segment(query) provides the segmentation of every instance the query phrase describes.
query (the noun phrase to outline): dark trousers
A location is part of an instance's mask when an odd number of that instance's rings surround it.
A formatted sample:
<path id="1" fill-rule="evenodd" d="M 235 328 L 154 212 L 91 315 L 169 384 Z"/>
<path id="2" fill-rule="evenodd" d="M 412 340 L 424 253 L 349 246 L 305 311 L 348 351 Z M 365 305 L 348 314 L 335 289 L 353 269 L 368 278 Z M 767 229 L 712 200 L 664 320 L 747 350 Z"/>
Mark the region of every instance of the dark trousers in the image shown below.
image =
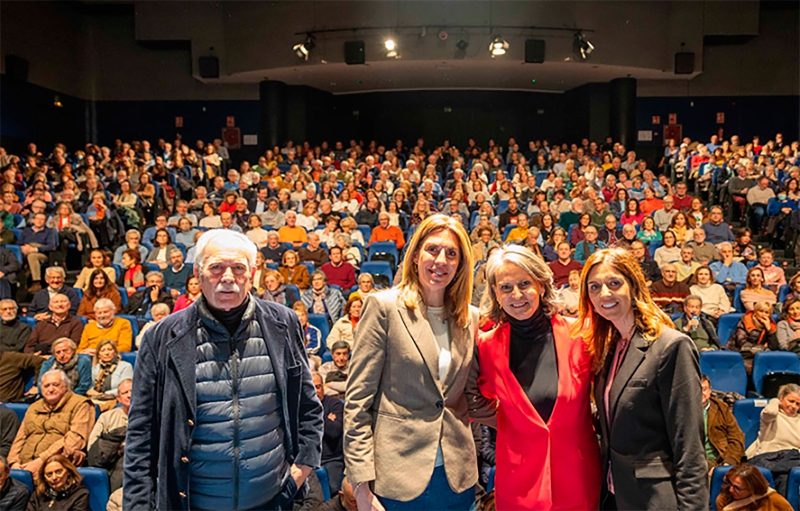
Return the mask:
<path id="1" fill-rule="evenodd" d="M 776 490 L 785 497 L 787 496 L 788 479 L 789 473 L 794 467 L 800 467 L 800 452 L 793 449 L 779 451 L 761 454 L 754 457 L 748 460 L 751 465 L 764 467 L 772 472 Z"/>
<path id="2" fill-rule="evenodd" d="M 322 466 L 326 469 L 328 476 L 330 491 L 332 497 L 338 494 L 341 488 L 344 470 L 344 460 L 331 460 L 329 461 L 322 462 Z"/>
<path id="3" fill-rule="evenodd" d="M 393 511 L 397 510 L 406 511 L 437 510 L 469 511 L 475 503 L 475 486 L 461 493 L 455 493 L 449 486 L 443 465 L 435 468 L 428 486 L 420 496 L 410 501 L 406 502 L 379 497 L 380 501 L 387 511 Z"/>

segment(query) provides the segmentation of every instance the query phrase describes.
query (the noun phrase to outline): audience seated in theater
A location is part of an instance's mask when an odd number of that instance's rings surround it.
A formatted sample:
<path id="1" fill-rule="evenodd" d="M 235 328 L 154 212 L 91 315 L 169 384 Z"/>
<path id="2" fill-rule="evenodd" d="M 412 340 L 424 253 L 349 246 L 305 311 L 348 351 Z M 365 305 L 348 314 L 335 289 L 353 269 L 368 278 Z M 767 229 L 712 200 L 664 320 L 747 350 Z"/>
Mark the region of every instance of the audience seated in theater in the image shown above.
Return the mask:
<path id="1" fill-rule="evenodd" d="M 169 254 L 169 261 L 170 265 L 163 271 L 164 279 L 164 285 L 168 290 L 173 299 L 177 299 L 180 295 L 180 291 L 185 285 L 187 278 L 192 274 L 192 270 L 184 262 L 184 256 L 180 249 L 175 248 Z"/>
<path id="2" fill-rule="evenodd" d="M 337 234 L 335 237 L 335 246 L 341 249 L 343 261 L 353 266 L 354 270 L 359 267 L 362 261 L 361 251 L 357 247 L 353 246 L 353 240 L 349 234 L 343 232 Z M 328 261 L 326 264 L 330 264 L 330 257 Z M 334 247 L 332 245 L 329 249 L 329 251 Z M 317 269 L 322 268 L 323 265 Z"/>
<path id="3" fill-rule="evenodd" d="M 669 263 L 678 263 L 681 259 L 681 248 L 677 246 L 677 239 L 675 235 L 672 231 L 668 230 L 663 233 L 662 237 L 663 245 L 655 250 L 653 258 L 657 265 L 662 268 Z M 684 280 L 679 278 L 678 278 L 678 280 Z"/>
<path id="4" fill-rule="evenodd" d="M 124 287 L 129 298 L 136 292 L 136 288 L 144 285 L 144 279 L 143 268 L 141 262 L 140 251 L 133 249 L 124 250 L 122 257 L 122 266 L 124 270 L 123 274 L 121 278 L 123 287 Z"/>
<path id="5" fill-rule="evenodd" d="M 327 471 L 331 495 L 337 494 L 340 488 L 340 484 L 344 471 L 343 442 L 343 422 L 344 406 L 342 400 L 330 395 L 325 395 L 325 387 L 322 376 L 318 373 L 312 374 L 317 396 L 323 407 L 323 417 L 324 427 L 322 441 L 322 451 L 321 466 Z"/>
<path id="6" fill-rule="evenodd" d="M 322 364 L 318 371 L 325 383 L 325 394 L 338 397 L 343 398 L 346 388 L 351 350 L 350 345 L 345 341 L 336 341 L 331 345 L 330 349 L 333 360 Z"/>
<path id="7" fill-rule="evenodd" d="M 32 316 L 38 321 L 44 320 L 49 314 L 48 310 L 50 302 L 53 296 L 57 294 L 63 294 L 69 299 L 69 314 L 76 315 L 80 304 L 80 300 L 76 292 L 70 287 L 65 285 L 66 274 L 63 268 L 56 266 L 50 266 L 45 271 L 45 280 L 48 286 L 35 293 L 28 308 L 27 316 Z"/>
<path id="8" fill-rule="evenodd" d="M 674 321 L 675 328 L 689 336 L 694 342 L 699 352 L 711 350 L 724 349 L 717 335 L 714 323 L 702 312 L 703 304 L 702 300 L 699 296 L 693 295 L 689 295 L 683 299 L 683 313 L 678 319 Z"/>
<path id="9" fill-rule="evenodd" d="M 328 284 L 337 285 L 342 289 L 342 292 L 348 293 L 351 288 L 356 285 L 356 280 L 355 269 L 353 265 L 343 260 L 343 253 L 341 247 L 335 246 L 329 248 L 329 262 L 323 265 L 316 273 L 320 271 L 325 275 Z"/>
<path id="10" fill-rule="evenodd" d="M 711 270 L 716 282 L 724 287 L 729 296 L 733 295 L 734 290 L 737 285 L 746 283 L 748 274 L 745 265 L 734 260 L 732 244 L 728 241 L 717 244 L 718 260 L 713 261 L 708 265 Z"/>
<path id="11" fill-rule="evenodd" d="M 8 457 L 12 468 L 26 470 L 32 473 L 35 481 L 39 479 L 44 460 L 55 454 L 62 454 L 78 464 L 82 463 L 85 457 L 85 449 L 87 440 L 95 421 L 95 410 L 90 400 L 70 390 L 70 379 L 63 370 L 52 369 L 41 376 L 42 398 L 30 406 L 16 436 Z"/>
<path id="12" fill-rule="evenodd" d="M 48 371 L 52 369 L 58 369 L 64 371 L 70 381 L 70 389 L 77 394 L 84 395 L 91 388 L 92 380 L 91 372 L 92 368 L 91 356 L 79 356 L 77 352 L 77 344 L 68 338 L 59 338 L 53 344 L 53 354 L 44 361 L 39 372 L 37 383 L 35 387 L 40 395 L 42 392 L 42 376 Z"/>
<path id="13" fill-rule="evenodd" d="M 0 455 L 0 509 L 7 511 L 26 511 L 30 496 L 30 492 L 25 484 L 11 477 L 10 472 L 10 465 L 6 457 L 9 448 L 6 448 L 4 453 Z M 15 420 L 18 427 L 19 422 L 14 413 L 6 408 L 0 409 L 0 424 L 5 429 L 7 420 Z M 7 415 L 11 413 L 12 419 Z M 5 431 L 0 431 L 4 435 Z"/>
<path id="14" fill-rule="evenodd" d="M 737 231 L 733 245 L 735 260 L 746 263 L 750 261 L 754 261 L 758 259 L 758 252 L 756 247 L 751 243 L 752 239 L 752 232 L 747 228 L 742 228 Z"/>
<path id="15" fill-rule="evenodd" d="M 141 245 L 141 232 L 135 229 L 131 229 L 126 232 L 125 239 L 125 243 L 121 245 L 114 251 L 113 264 L 122 264 L 122 257 L 125 250 L 131 249 L 138 250 L 140 254 L 140 261 L 145 259 L 149 251 L 145 246 Z"/>
<path id="16" fill-rule="evenodd" d="M 315 268 L 319 268 L 329 261 L 329 257 L 328 252 L 321 246 L 320 235 L 316 232 L 310 232 L 307 237 L 308 243 L 306 247 L 300 249 L 298 253 L 301 262 L 310 262 L 314 264 Z M 327 246 L 333 246 L 332 242 Z"/>
<path id="17" fill-rule="evenodd" d="M 643 242 L 648 246 L 652 243 L 662 241 L 662 236 L 661 232 L 657 230 L 654 220 L 650 217 L 644 217 L 641 227 L 637 234 L 637 239 Z"/>
<path id="18" fill-rule="evenodd" d="M 485 262 L 488 256 L 489 250 L 500 246 L 492 237 L 493 232 L 491 228 L 487 226 L 480 226 L 475 229 L 477 236 L 477 240 L 473 246 L 473 254 L 475 262 Z"/>
<path id="19" fill-rule="evenodd" d="M 693 240 L 685 245 L 692 248 L 694 252 L 693 256 L 695 261 L 702 265 L 705 265 L 711 262 L 717 255 L 717 250 L 715 246 L 709 242 L 706 241 L 706 234 L 704 230 L 700 228 L 696 228 L 693 232 Z"/>
<path id="20" fill-rule="evenodd" d="M 278 233 L 275 231 L 270 231 L 268 237 L 267 245 L 261 249 L 261 253 L 264 255 L 266 263 L 281 264 L 284 254 L 287 250 L 286 246 L 281 244 Z"/>
<path id="21" fill-rule="evenodd" d="M 92 388 L 86 392 L 86 396 L 98 401 L 106 401 L 114 399 L 117 393 L 117 387 L 121 381 L 131 379 L 133 375 L 133 368 L 131 364 L 121 359 L 120 353 L 114 340 L 104 339 L 99 342 L 92 358 Z"/>
<path id="22" fill-rule="evenodd" d="M 560 289 L 559 294 L 564 309 L 560 310 L 560 314 L 567 317 L 577 317 L 580 279 L 580 271 L 574 270 L 569 272 L 568 281 L 569 285 Z"/>
<path id="23" fill-rule="evenodd" d="M 159 230 L 167 230 L 169 240 L 175 237 L 177 233 L 176 229 L 174 227 L 168 226 L 167 216 L 163 214 L 160 214 L 155 217 L 155 225 L 145 229 L 142 235 L 142 243 L 148 246 L 154 247 L 156 245 L 155 240 L 157 234 Z"/>
<path id="24" fill-rule="evenodd" d="M 793 384 L 788 384 L 781 387 L 777 398 L 770 399 L 767 405 L 761 412 L 759 433 L 757 440 L 747 448 L 746 453 L 748 460 L 760 455 L 786 450 L 795 450 L 800 449 L 800 416 L 798 412 L 800 408 L 800 386 Z"/>
<path id="25" fill-rule="evenodd" d="M 49 355 L 51 351 L 51 344 L 57 339 L 64 337 L 71 339 L 77 345 L 80 341 L 84 326 L 81 321 L 69 313 L 70 302 L 65 294 L 56 294 L 50 300 L 50 313 L 46 318 L 38 320 L 32 331 L 24 349 L 25 353 L 34 354 Z"/>
<path id="26" fill-rule="evenodd" d="M 700 268 L 701 264 L 693 260 L 694 255 L 694 251 L 693 247 L 689 245 L 685 245 L 680 250 L 680 255 L 679 260 L 674 263 L 677 269 L 678 276 L 677 280 L 691 285 L 693 282 L 693 277 L 696 270 Z"/>
<path id="27" fill-rule="evenodd" d="M 730 300 L 722 287 L 714 281 L 711 271 L 707 266 L 702 266 L 694 272 L 694 283 L 690 288 L 690 293 L 701 298 L 702 302 L 702 312 L 715 321 L 722 315 L 733 311 Z"/>
<path id="28" fill-rule="evenodd" d="M 169 265 L 169 254 L 177 248 L 172 242 L 172 238 L 167 230 L 168 229 L 159 229 L 156 233 L 153 244 L 153 248 L 148 255 L 145 262 L 156 264 L 163 272 Z"/>
<path id="29" fill-rule="evenodd" d="M 748 376 L 751 372 L 755 353 L 767 350 L 778 350 L 777 331 L 777 326 L 770 316 L 772 312 L 772 305 L 767 302 L 756 302 L 752 311 L 745 313 L 735 329 L 734 333 L 727 342 L 726 349 L 741 352 L 744 361 Z"/>
<path id="30" fill-rule="evenodd" d="M 110 299 L 101 298 L 95 303 L 94 310 L 96 320 L 89 322 L 84 328 L 78 350 L 82 354 L 94 356 L 99 343 L 106 340 L 114 341 L 121 351 L 131 351 L 132 343 L 132 327 L 129 320 L 116 316 L 114 303 Z"/>
<path id="31" fill-rule="evenodd" d="M 584 228 L 584 239 L 577 243 L 574 258 L 575 260 L 583 265 L 592 253 L 608 247 L 605 243 L 597 239 L 598 235 L 596 226 L 589 225 Z"/>
<path id="32" fill-rule="evenodd" d="M 631 250 L 641 269 L 645 277 L 646 284 L 649 286 L 653 283 L 661 279 L 661 272 L 656 262 L 651 259 L 644 243 L 640 240 L 637 240 L 631 243 Z"/>
<path id="33" fill-rule="evenodd" d="M 195 244 L 195 240 L 199 233 L 203 233 L 192 225 L 191 221 L 187 218 L 180 218 L 178 225 L 178 231 L 176 234 L 174 242 L 182 244 L 188 249 L 192 248 Z"/>
<path id="34" fill-rule="evenodd" d="M 19 238 L 18 243 L 27 267 L 30 271 L 33 283 L 28 289 L 29 293 L 35 293 L 41 290 L 41 268 L 42 264 L 48 262 L 48 255 L 57 251 L 57 234 L 56 230 L 45 226 L 47 215 L 43 212 L 33 214 L 31 225 L 24 228 Z"/>
<path id="35" fill-rule="evenodd" d="M 701 382 L 702 402 L 706 417 L 705 426 L 705 447 L 710 477 L 714 467 L 726 465 L 735 465 L 742 461 L 744 454 L 744 435 L 739 427 L 730 407 L 726 402 L 712 395 L 712 388 L 710 380 L 707 375 L 701 375 Z"/>
<path id="36" fill-rule="evenodd" d="M 770 248 L 762 248 L 759 253 L 759 263 L 756 267 L 762 270 L 764 278 L 763 285 L 775 294 L 779 292 L 780 287 L 786 284 L 785 272 L 783 268 L 773 264 L 774 260 L 774 251 Z"/>
<path id="37" fill-rule="evenodd" d="M 715 504 L 718 511 L 750 510 L 757 511 L 792 511 L 792 507 L 786 499 L 774 489 L 770 487 L 768 481 L 758 468 L 748 463 L 739 463 L 726 473 L 720 491 Z"/>
<path id="38" fill-rule="evenodd" d="M 111 267 L 111 261 L 101 249 L 92 249 L 89 255 L 89 259 L 81 271 L 75 282 L 74 287 L 86 291 L 91 285 L 92 279 L 92 275 L 95 270 L 101 270 L 105 272 L 110 282 L 115 282 L 116 278 L 116 273 L 113 267 Z"/>
<path id="39" fill-rule="evenodd" d="M 307 291 L 302 294 L 301 299 L 309 313 L 321 314 L 326 316 L 330 326 L 341 317 L 344 304 L 344 299 L 339 291 L 329 287 L 327 276 L 323 271 L 317 270 L 311 274 L 311 286 Z M 336 260 L 336 250 L 331 250 L 332 262 Z M 353 276 L 353 282 L 356 280 Z"/>
<path id="40" fill-rule="evenodd" d="M 744 307 L 748 311 L 753 310 L 754 304 L 758 302 L 767 302 L 773 306 L 778 301 L 775 292 L 763 286 L 764 280 L 764 274 L 761 267 L 757 266 L 752 268 L 747 272 L 745 288 L 740 292 L 740 298 Z"/>
<path id="41" fill-rule="evenodd" d="M 22 352 L 31 334 L 31 327 L 18 319 L 18 305 L 13 299 L 4 299 L 0 301 L 0 352 Z"/>
<path id="42" fill-rule="evenodd" d="M 78 316 L 85 317 L 90 320 L 95 320 L 95 314 L 94 309 L 98 300 L 105 298 L 111 301 L 114 305 L 114 312 L 119 313 L 121 310 L 121 297 L 117 286 L 102 269 L 94 269 L 90 277 L 90 285 L 85 291 L 78 310 Z"/>
<path id="43" fill-rule="evenodd" d="M 285 287 L 284 278 L 281 273 L 275 270 L 265 270 L 263 275 L 264 291 L 261 298 L 267 301 L 279 303 L 288 307 L 293 307 L 300 299 L 294 289 Z"/>
<path id="44" fill-rule="evenodd" d="M 184 284 L 185 291 L 176 298 L 173 312 L 177 312 L 188 307 L 198 299 L 201 295 L 199 280 L 195 275 L 189 274 Z"/>
<path id="45" fill-rule="evenodd" d="M 789 298 L 783 307 L 781 315 L 777 324 L 777 336 L 778 344 L 781 350 L 791 351 L 800 354 L 800 298 Z"/>
<path id="46" fill-rule="evenodd" d="M 283 255 L 279 271 L 285 284 L 294 285 L 298 287 L 301 291 L 305 291 L 310 286 L 310 279 L 307 267 L 299 262 L 297 253 L 293 250 L 287 250 Z"/>
<path id="47" fill-rule="evenodd" d="M 109 474 L 110 491 L 113 492 L 122 487 L 122 467 L 125 437 L 128 423 L 128 414 L 130 406 L 132 381 L 129 377 L 118 382 L 115 391 L 117 406 L 101 414 L 90 433 L 87 444 L 87 465 L 108 470 Z"/>
<path id="48" fill-rule="evenodd" d="M 137 349 L 140 347 L 145 332 L 163 318 L 167 317 L 170 313 L 169 305 L 163 303 L 159 303 L 152 306 L 150 311 L 151 313 L 152 319 L 143 325 L 137 336 L 135 341 Z"/>
<path id="49" fill-rule="evenodd" d="M 172 309 L 174 305 L 174 301 L 171 295 L 167 293 L 164 287 L 164 280 L 162 272 L 152 271 L 147 274 L 145 288 L 140 291 L 135 292 L 129 299 L 128 304 L 123 309 L 123 313 L 127 315 L 133 315 L 139 318 L 145 318 L 152 306 L 158 303 L 165 303 Z"/>
<path id="50" fill-rule="evenodd" d="M 322 341 L 322 335 L 319 329 L 308 322 L 308 312 L 306 307 L 302 301 L 297 301 L 292 307 L 297 316 L 300 321 L 304 336 L 304 343 L 307 354 L 311 357 L 317 354 L 320 349 Z"/>
<path id="51" fill-rule="evenodd" d="M 332 347 L 336 342 L 343 341 L 347 343 L 352 350 L 354 339 L 354 331 L 360 317 L 363 303 L 362 299 L 358 296 L 353 296 L 345 303 L 343 316 L 335 322 L 326 340 L 327 348 L 332 351 Z"/>
<path id="52" fill-rule="evenodd" d="M 90 491 L 83 486 L 81 476 L 68 456 L 59 453 L 46 456 L 33 476 L 36 483 L 36 489 L 28 504 L 28 511 L 90 511 Z"/>
<path id="53" fill-rule="evenodd" d="M 661 279 L 653 283 L 650 287 L 650 293 L 653 300 L 665 313 L 670 314 L 680 313 L 683 309 L 683 301 L 690 293 L 689 286 L 685 283 L 677 280 L 677 266 L 671 263 L 667 263 L 661 269 Z"/>
<path id="54" fill-rule="evenodd" d="M 307 234 L 305 229 L 297 225 L 297 212 L 290 210 L 285 213 L 285 225 L 278 230 L 279 239 L 281 243 L 292 243 L 294 250 L 299 250 L 303 244 L 307 242 Z"/>

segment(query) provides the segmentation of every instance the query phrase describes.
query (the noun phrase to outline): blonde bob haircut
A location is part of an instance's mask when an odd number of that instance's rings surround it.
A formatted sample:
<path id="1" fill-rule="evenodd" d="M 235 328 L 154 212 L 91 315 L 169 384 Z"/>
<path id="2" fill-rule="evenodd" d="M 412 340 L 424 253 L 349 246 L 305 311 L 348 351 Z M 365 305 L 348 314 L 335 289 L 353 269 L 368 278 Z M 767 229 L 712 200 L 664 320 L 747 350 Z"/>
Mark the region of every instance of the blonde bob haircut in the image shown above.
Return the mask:
<path id="1" fill-rule="evenodd" d="M 601 371 L 607 356 L 619 334 L 613 323 L 599 315 L 592 304 L 588 291 L 589 275 L 594 268 L 604 263 L 610 266 L 625 278 L 631 292 L 631 301 L 636 331 L 642 335 L 647 342 L 654 342 L 661 334 L 664 326 L 674 328 L 672 321 L 652 300 L 639 264 L 629 251 L 618 248 L 598 250 L 590 256 L 582 270 L 578 308 L 578 318 L 571 328 L 571 336 L 583 338 L 593 361 L 593 369 L 596 374 Z"/>
<path id="2" fill-rule="evenodd" d="M 508 245 L 493 251 L 485 265 L 486 285 L 481 302 L 481 313 L 497 323 L 507 320 L 505 312 L 497 298 L 494 288 L 497 284 L 497 273 L 504 264 L 514 264 L 527 273 L 537 285 L 540 297 L 540 305 L 548 317 L 552 317 L 556 313 L 558 308 L 557 304 L 558 300 L 553 285 L 553 273 L 546 263 L 531 250 L 520 245 Z"/>
<path id="3" fill-rule="evenodd" d="M 420 280 L 416 260 L 424 242 L 430 235 L 446 230 L 452 233 L 456 239 L 459 247 L 459 262 L 456 274 L 446 289 L 444 302 L 448 316 L 455 320 L 456 324 L 463 328 L 469 326 L 469 306 L 472 298 L 473 278 L 473 260 L 470 239 L 462 224 L 458 219 L 440 214 L 435 214 L 425 218 L 419 225 L 407 246 L 406 253 L 403 263 L 403 275 L 398 287 L 400 291 L 400 296 L 407 308 L 414 310 L 422 299 Z"/>

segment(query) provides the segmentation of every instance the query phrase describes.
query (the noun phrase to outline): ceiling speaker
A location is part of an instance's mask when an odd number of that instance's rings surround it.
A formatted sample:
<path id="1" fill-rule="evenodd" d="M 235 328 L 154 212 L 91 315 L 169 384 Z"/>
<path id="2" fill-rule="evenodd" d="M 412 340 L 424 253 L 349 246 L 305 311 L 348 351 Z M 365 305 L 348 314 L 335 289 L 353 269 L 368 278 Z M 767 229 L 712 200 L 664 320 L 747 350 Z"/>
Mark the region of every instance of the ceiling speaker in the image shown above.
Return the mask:
<path id="1" fill-rule="evenodd" d="M 345 61 L 347 65 L 354 65 L 365 64 L 365 46 L 363 41 L 347 41 L 345 44 Z"/>
<path id="2" fill-rule="evenodd" d="M 690 74 L 694 73 L 694 69 L 695 55 L 693 52 L 679 52 L 675 54 L 675 74 Z"/>
<path id="3" fill-rule="evenodd" d="M 525 43 L 525 63 L 543 63 L 545 59 L 545 40 L 527 39 Z"/>

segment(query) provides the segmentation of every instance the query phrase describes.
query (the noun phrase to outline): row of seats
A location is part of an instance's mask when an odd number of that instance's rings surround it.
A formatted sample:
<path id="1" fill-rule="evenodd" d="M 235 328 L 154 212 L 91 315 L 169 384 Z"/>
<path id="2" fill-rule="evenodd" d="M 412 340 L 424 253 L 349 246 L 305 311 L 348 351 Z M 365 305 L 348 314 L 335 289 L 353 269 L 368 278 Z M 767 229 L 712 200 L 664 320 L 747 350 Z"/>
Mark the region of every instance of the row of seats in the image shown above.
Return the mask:
<path id="1" fill-rule="evenodd" d="M 91 511 L 105 511 L 110 497 L 110 490 L 108 473 L 105 469 L 82 467 L 77 470 L 83 478 L 83 485 L 89 490 L 90 496 L 90 507 Z M 319 480 L 322 489 L 324 501 L 331 500 L 331 491 L 327 471 L 324 467 L 315 469 L 315 473 Z M 32 475 L 29 471 L 12 469 L 11 472 L 11 477 L 26 485 L 32 494 L 35 490 Z"/>
<path id="2" fill-rule="evenodd" d="M 725 476 L 732 466 L 721 466 L 714 469 L 711 480 L 710 489 L 709 510 L 716 511 L 716 500 L 721 491 Z M 795 511 L 800 511 L 800 468 L 793 468 L 790 473 L 787 490 L 788 498 L 789 503 Z M 771 471 L 763 467 L 757 467 L 767 480 L 771 488 L 775 489 L 775 483 Z M 493 467 L 490 472 L 489 480 L 486 491 L 490 492 L 494 490 L 495 468 Z"/>
<path id="3" fill-rule="evenodd" d="M 700 357 L 700 367 L 701 373 L 709 377 L 713 389 L 724 392 L 735 392 L 742 395 L 746 395 L 747 383 L 747 377 L 742 356 L 739 352 L 723 350 L 701 352 Z M 753 365 L 752 376 L 755 389 L 758 394 L 762 394 L 764 380 L 767 375 L 775 373 L 791 373 L 800 375 L 800 357 L 793 352 L 781 351 L 764 351 L 755 354 Z"/>

